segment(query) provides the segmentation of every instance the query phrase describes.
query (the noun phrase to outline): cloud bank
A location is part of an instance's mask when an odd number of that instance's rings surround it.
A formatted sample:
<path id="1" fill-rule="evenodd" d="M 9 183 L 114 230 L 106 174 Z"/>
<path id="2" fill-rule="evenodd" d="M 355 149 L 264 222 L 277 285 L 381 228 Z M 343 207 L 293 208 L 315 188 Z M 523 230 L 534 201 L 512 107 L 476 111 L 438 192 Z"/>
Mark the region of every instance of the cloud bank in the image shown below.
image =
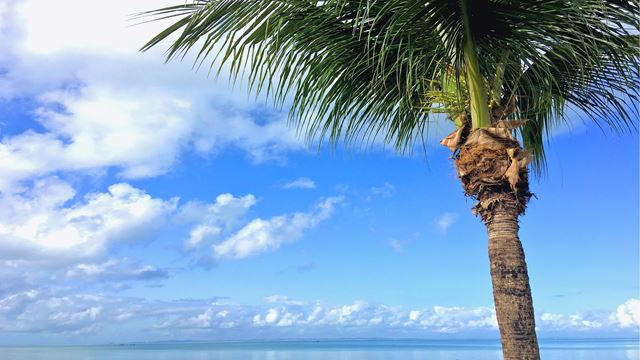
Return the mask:
<path id="1" fill-rule="evenodd" d="M 227 335 L 245 334 L 245 339 L 256 333 L 268 334 L 272 337 L 327 334 L 327 329 L 331 329 L 332 336 L 364 336 L 372 334 L 392 334 L 403 337 L 419 336 L 448 337 L 482 333 L 497 337 L 497 326 L 494 309 L 487 307 L 452 307 L 436 306 L 425 308 L 411 308 L 358 301 L 345 304 L 332 304 L 320 301 L 297 301 L 284 296 L 267 296 L 261 304 L 245 305 L 223 298 L 192 300 L 152 301 L 134 298 L 110 297 L 94 294 L 56 294 L 33 290 L 28 290 L 0 298 L 0 332 L 8 333 L 30 331 L 39 331 L 55 334 L 99 333 L 113 327 L 128 323 L 132 329 L 142 328 L 161 339 L 169 328 L 174 339 L 195 337 L 205 335 L 223 339 Z M 556 334 L 558 330 L 585 336 L 596 334 L 621 335 L 637 334 L 640 324 L 637 317 L 619 318 L 616 311 L 588 315 L 579 313 L 561 315 L 544 313 L 537 319 L 540 334 Z M 629 299 L 623 306 L 640 302 L 636 299 Z"/>

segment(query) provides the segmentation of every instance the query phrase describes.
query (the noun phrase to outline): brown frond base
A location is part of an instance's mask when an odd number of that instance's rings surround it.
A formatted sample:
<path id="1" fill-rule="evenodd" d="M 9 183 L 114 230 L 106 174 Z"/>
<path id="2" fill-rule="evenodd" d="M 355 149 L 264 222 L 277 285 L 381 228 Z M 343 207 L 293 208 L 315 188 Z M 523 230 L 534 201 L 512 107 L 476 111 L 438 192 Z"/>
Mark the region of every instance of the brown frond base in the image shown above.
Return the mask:
<path id="1" fill-rule="evenodd" d="M 519 215 L 524 213 L 527 204 L 532 195 L 529 190 L 528 173 L 528 166 L 529 156 L 521 147 L 518 141 L 513 137 L 508 129 L 500 128 L 475 129 L 460 148 L 455 164 L 466 195 L 479 201 L 473 208 L 474 214 L 479 214 L 485 222 L 489 221 L 494 210 L 501 208 L 513 210 Z"/>

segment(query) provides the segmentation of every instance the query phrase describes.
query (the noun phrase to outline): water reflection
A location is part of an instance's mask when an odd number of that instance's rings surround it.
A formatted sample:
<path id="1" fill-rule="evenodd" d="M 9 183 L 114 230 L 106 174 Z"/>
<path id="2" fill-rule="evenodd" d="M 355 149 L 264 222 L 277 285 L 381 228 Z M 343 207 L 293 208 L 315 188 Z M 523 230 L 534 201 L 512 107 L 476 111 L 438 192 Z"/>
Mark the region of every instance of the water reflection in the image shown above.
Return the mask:
<path id="1" fill-rule="evenodd" d="M 455 341 L 393 340 L 335 341 L 313 342 L 296 341 L 286 342 L 244 342 L 177 344 L 142 344 L 122 346 L 48 347 L 0 347 L 0 359 L 5 360 L 201 360 L 459 360 L 463 359 L 484 360 L 501 360 L 502 356 L 498 341 Z M 541 356 L 546 360 L 640 360 L 640 347 L 635 340 L 563 341 L 542 342 Z"/>

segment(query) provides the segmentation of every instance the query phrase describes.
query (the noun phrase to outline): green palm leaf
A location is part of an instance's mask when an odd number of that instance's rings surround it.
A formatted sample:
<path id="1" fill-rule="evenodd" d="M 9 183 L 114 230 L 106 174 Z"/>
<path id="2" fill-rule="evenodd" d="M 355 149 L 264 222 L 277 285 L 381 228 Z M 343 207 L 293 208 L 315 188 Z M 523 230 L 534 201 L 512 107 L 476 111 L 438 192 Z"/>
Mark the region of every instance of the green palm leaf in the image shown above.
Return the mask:
<path id="1" fill-rule="evenodd" d="M 380 137 L 400 151 L 411 149 L 428 124 L 428 118 L 441 100 L 434 96 L 433 82 L 447 78 L 459 79 L 468 76 L 464 62 L 465 40 L 464 9 L 468 11 L 468 36 L 488 93 L 480 96 L 503 105 L 513 101 L 517 109 L 508 119 L 528 119 L 520 131 L 525 147 L 534 153 L 536 170 L 544 168 L 544 140 L 556 122 L 566 120 L 572 108 L 588 119 L 618 131 L 636 131 L 638 127 L 638 28 L 638 5 L 635 1 L 476 0 L 462 10 L 459 1 L 365 0 L 350 1 L 346 0 L 203 0 L 140 14 L 157 18 L 176 16 L 177 21 L 141 48 L 147 50 L 173 34 L 178 35 L 168 48 L 167 59 L 181 57 L 191 50 L 196 51 L 198 67 L 206 61 L 219 66 L 230 65 L 232 81 L 245 75 L 252 89 L 266 93 L 279 105 L 291 99 L 290 120 L 311 139 L 329 139 L 332 144 L 339 140 L 367 142 Z M 455 92 L 464 100 L 464 84 L 454 80 Z"/>

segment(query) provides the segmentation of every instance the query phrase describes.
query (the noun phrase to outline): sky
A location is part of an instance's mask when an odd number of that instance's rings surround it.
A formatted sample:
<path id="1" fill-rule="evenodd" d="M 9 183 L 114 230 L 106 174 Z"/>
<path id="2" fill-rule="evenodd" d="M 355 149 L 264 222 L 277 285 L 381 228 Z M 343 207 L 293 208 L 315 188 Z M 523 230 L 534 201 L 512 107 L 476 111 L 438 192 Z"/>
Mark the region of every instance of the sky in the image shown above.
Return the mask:
<path id="1" fill-rule="evenodd" d="M 193 69 L 190 59 L 165 64 L 162 47 L 141 55 L 137 50 L 167 23 L 135 25 L 129 15 L 176 2 L 155 0 L 92 2 L 77 0 L 0 0 L 0 291 L 0 344 L 91 344 L 135 341 L 353 337 L 428 338 L 498 338 L 488 265 L 486 232 L 480 220 L 470 213 L 473 201 L 464 197 L 447 150 L 436 143 L 452 129 L 448 123 L 436 120 L 430 128 L 425 152 L 399 155 L 377 143 L 366 149 L 309 147 L 287 123 L 287 109 L 275 109 L 266 99 L 249 95 L 241 83 L 232 88 L 223 75 L 218 79 Z M 547 176 L 531 181 L 534 197 L 521 221 L 521 237 L 528 259 L 539 337 L 637 337 L 640 324 L 639 273 L 638 134 L 616 136 L 578 118 L 557 128 L 549 140 Z"/>

